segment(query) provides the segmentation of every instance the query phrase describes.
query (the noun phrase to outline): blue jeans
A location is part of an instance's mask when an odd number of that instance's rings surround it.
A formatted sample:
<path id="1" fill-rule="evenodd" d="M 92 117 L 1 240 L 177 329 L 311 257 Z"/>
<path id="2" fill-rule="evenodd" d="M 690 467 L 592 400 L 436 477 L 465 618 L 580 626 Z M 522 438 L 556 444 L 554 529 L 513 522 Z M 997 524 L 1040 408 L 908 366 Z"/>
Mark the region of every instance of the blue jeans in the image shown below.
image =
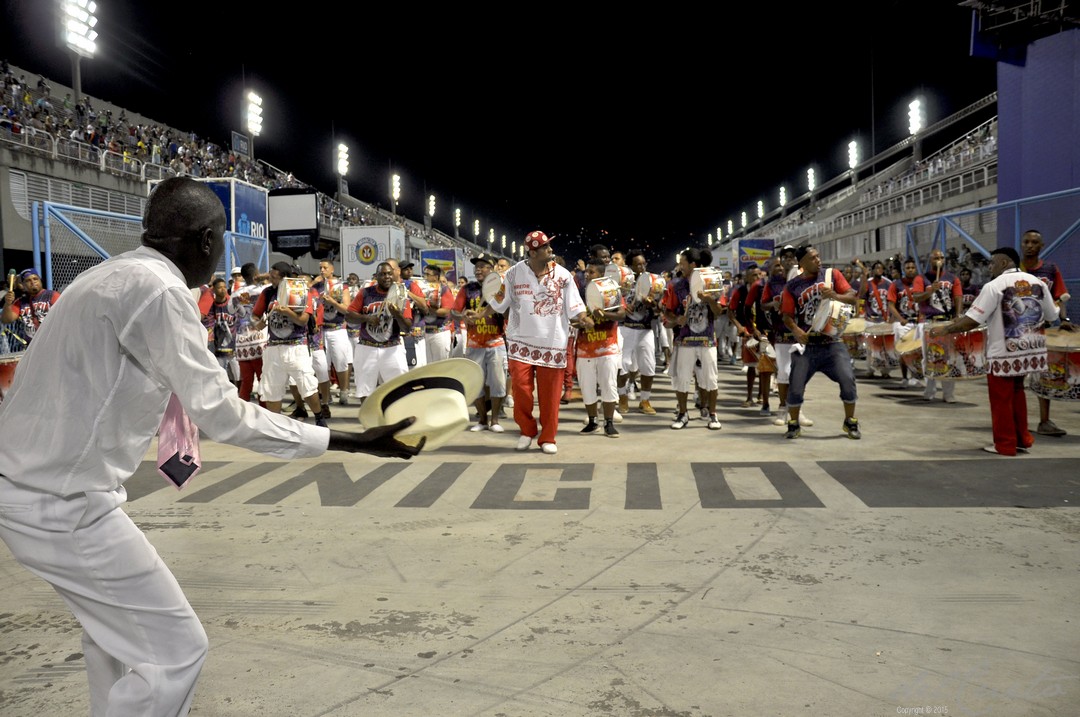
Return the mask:
<path id="1" fill-rule="evenodd" d="M 803 404 L 805 387 L 814 373 L 821 372 L 840 385 L 840 398 L 844 404 L 853 404 L 857 402 L 857 393 L 854 373 L 848 350 L 844 343 L 838 340 L 830 343 L 820 344 L 808 344 L 801 354 L 793 350 L 791 354 L 791 363 L 787 401 L 788 407 L 797 407 Z"/>

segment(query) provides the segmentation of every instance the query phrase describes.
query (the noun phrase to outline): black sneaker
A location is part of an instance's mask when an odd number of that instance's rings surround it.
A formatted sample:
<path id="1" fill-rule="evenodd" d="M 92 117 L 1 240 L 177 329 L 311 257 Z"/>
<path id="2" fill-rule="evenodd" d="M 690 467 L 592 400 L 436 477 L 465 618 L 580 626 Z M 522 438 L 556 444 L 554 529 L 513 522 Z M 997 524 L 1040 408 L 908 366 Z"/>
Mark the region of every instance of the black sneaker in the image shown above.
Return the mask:
<path id="1" fill-rule="evenodd" d="M 590 420 L 586 426 L 579 432 L 582 434 L 590 434 L 594 433 L 598 431 L 600 427 L 598 423 L 594 420 Z"/>
<path id="2" fill-rule="evenodd" d="M 316 417 L 315 425 L 317 426 L 324 427 L 328 427 L 324 418 L 320 415 L 320 416 Z"/>
<path id="3" fill-rule="evenodd" d="M 604 432 L 607 437 L 612 438 L 618 438 L 620 434 L 616 428 L 613 421 L 609 420 L 605 421 Z"/>
<path id="4" fill-rule="evenodd" d="M 322 418 L 327 419 L 331 418 L 331 413 L 329 405 L 325 404 L 321 404 L 321 414 Z"/>
<path id="5" fill-rule="evenodd" d="M 801 435 L 801 429 L 798 421 L 789 420 L 787 423 L 787 430 L 785 436 L 788 439 L 795 439 Z"/>
<path id="6" fill-rule="evenodd" d="M 306 409 L 302 405 L 299 406 L 290 414 L 292 418 L 300 420 L 306 419 L 309 415 Z"/>
<path id="7" fill-rule="evenodd" d="M 861 438 L 861 432 L 860 432 L 857 418 L 846 418 L 843 424 L 843 429 L 849 438 L 857 440 Z"/>

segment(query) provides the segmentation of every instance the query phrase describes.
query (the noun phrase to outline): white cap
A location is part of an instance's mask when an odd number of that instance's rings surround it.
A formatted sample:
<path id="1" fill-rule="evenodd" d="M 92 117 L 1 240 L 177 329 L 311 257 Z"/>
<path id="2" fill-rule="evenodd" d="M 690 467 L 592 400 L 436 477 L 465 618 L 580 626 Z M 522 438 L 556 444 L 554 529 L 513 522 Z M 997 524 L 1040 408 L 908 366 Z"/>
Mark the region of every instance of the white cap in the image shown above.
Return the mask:
<path id="1" fill-rule="evenodd" d="M 233 275 L 237 275 L 242 274 L 241 268 L 237 266 L 234 266 L 231 273 Z"/>

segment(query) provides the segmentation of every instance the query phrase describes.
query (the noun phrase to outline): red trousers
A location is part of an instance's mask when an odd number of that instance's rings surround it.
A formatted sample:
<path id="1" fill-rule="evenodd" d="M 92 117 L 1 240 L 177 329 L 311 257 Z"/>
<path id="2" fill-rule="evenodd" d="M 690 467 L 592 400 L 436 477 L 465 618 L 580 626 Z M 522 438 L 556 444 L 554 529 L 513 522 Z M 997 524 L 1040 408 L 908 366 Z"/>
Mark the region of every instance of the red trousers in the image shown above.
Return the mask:
<path id="1" fill-rule="evenodd" d="M 999 454 L 1008 455 L 1016 455 L 1017 447 L 1030 448 L 1033 444 L 1034 440 L 1028 428 L 1027 407 L 1023 376 L 1011 377 L 1002 377 L 989 374 L 987 378 L 994 444 Z"/>
<path id="2" fill-rule="evenodd" d="M 238 361 L 241 379 L 239 390 L 239 396 L 242 400 L 246 401 L 250 400 L 254 379 L 257 375 L 261 380 L 262 372 L 262 358 L 257 359 Z"/>
<path id="3" fill-rule="evenodd" d="M 573 383 L 576 377 L 576 335 L 572 335 L 569 339 L 566 353 L 567 357 L 567 365 L 564 371 L 563 386 L 564 391 L 573 389 Z"/>
<path id="4" fill-rule="evenodd" d="M 563 389 L 564 369 L 534 366 L 511 358 L 508 362 L 508 369 L 511 379 L 514 402 L 514 418 L 523 436 L 536 437 L 538 433 L 538 424 L 533 415 L 534 391 L 534 380 L 537 389 L 540 417 L 539 444 L 556 443 L 556 438 L 560 400 Z"/>

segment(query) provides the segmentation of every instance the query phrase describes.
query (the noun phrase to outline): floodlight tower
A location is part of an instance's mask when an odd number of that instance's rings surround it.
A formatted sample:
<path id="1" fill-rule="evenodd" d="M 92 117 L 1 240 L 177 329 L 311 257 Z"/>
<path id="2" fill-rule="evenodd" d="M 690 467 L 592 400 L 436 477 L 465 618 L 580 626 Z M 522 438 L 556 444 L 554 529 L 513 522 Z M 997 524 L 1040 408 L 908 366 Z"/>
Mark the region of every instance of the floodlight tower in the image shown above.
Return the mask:
<path id="1" fill-rule="evenodd" d="M 349 194 L 345 179 L 349 166 L 349 155 L 347 145 L 340 142 L 337 146 L 337 155 L 336 169 L 339 180 L 339 192 L 345 195 Z"/>
<path id="2" fill-rule="evenodd" d="M 93 0 L 62 0 L 61 6 L 62 34 L 64 44 L 71 53 L 72 63 L 72 85 L 75 105 L 81 102 L 81 70 L 80 63 L 82 57 L 92 58 L 96 51 L 96 41 L 98 34 L 94 29 L 97 23 L 96 11 L 97 7 Z"/>
<path id="3" fill-rule="evenodd" d="M 859 150 L 857 141 L 853 140 L 848 144 L 848 165 L 851 173 L 853 186 L 856 184 L 857 180 L 856 168 L 859 162 Z"/>
<path id="4" fill-rule="evenodd" d="M 925 111 L 919 98 L 915 98 L 909 105 L 908 117 L 909 123 L 909 132 L 913 140 L 913 159 L 916 163 L 922 160 L 922 139 L 919 135 L 922 130 L 925 126 Z"/>
<path id="5" fill-rule="evenodd" d="M 260 96 L 252 91 L 248 91 L 247 98 L 248 103 L 247 107 L 246 124 L 249 135 L 251 136 L 249 149 L 250 159 L 254 162 L 254 138 L 261 134 L 262 126 L 262 100 Z"/>
<path id="6" fill-rule="evenodd" d="M 460 237 L 459 233 L 459 229 L 461 224 L 461 211 L 460 207 L 454 209 L 454 235 L 456 239 Z"/>
<path id="7" fill-rule="evenodd" d="M 401 195 L 401 175 L 394 173 L 391 178 L 391 188 L 392 210 L 392 214 L 396 215 L 396 208 Z"/>

